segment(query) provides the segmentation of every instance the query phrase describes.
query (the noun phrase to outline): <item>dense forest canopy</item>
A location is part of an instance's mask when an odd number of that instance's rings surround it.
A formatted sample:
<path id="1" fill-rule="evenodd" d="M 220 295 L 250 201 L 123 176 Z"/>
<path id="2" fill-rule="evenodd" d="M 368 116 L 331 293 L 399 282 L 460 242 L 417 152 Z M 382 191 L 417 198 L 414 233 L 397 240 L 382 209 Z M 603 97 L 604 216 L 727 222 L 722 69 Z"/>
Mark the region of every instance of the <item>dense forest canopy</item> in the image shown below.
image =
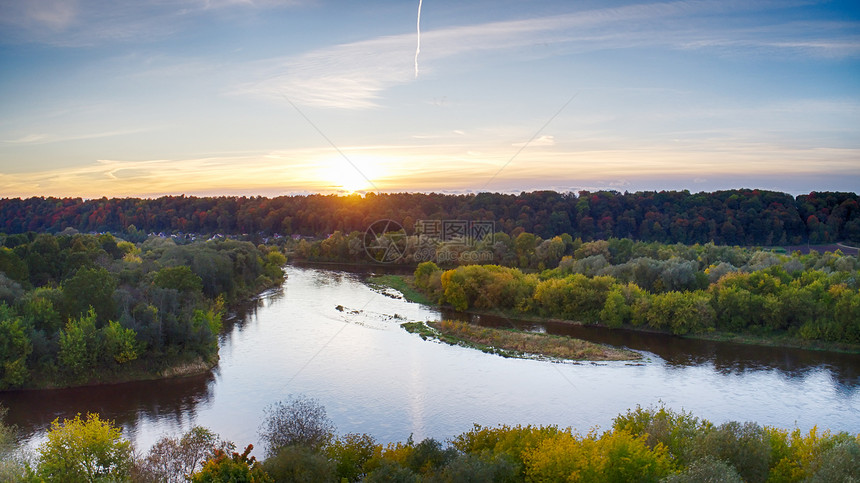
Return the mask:
<path id="1" fill-rule="evenodd" d="M 325 236 L 336 231 L 347 233 L 364 230 L 376 220 L 387 218 L 401 223 L 411 234 L 417 221 L 431 219 L 487 220 L 495 222 L 495 230 L 515 236 L 524 231 L 546 238 L 566 233 L 586 241 L 611 237 L 686 244 L 711 242 L 732 245 L 782 245 L 827 243 L 842 240 L 860 241 L 860 198 L 856 193 L 818 192 L 793 197 L 789 194 L 762 190 L 742 189 L 693 194 L 688 191 L 671 191 L 622 193 L 611 191 L 564 193 L 546 191 L 512 194 L 486 193 L 461 195 L 410 193 L 352 195 L 346 196 L 323 195 L 264 197 L 198 197 L 174 196 L 151 199 L 124 198 L 120 199 L 40 198 L 0 200 L 0 232 L 13 234 L 30 231 L 59 233 L 68 228 L 86 232 L 123 233 L 126 238 L 144 240 L 145 234 L 163 232 Z"/>
<path id="2" fill-rule="evenodd" d="M 283 280 L 282 266 L 287 261 L 278 248 L 231 240 L 224 240 L 178 244 L 170 238 L 151 237 L 138 245 L 109 235 L 66 235 L 36 234 L 32 233 L 7 236 L 0 248 L 0 391 L 22 387 L 64 386 L 155 373 L 180 363 L 196 361 L 209 365 L 217 355 L 217 339 L 225 306 L 240 301 L 262 289 L 280 284 Z"/>

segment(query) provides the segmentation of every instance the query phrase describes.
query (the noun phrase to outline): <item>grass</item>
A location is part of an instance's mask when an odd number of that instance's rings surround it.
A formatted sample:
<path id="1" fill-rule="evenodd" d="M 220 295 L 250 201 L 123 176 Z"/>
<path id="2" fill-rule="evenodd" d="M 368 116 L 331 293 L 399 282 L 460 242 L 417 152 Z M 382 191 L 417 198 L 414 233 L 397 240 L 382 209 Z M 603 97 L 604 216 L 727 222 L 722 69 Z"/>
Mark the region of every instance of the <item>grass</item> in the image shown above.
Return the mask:
<path id="1" fill-rule="evenodd" d="M 529 332 L 482 327 L 462 322 L 450 321 L 424 323 L 420 322 L 411 322 L 400 325 L 407 331 L 418 334 L 424 339 L 436 339 L 449 344 L 472 348 L 506 357 L 525 358 L 545 358 L 578 361 L 613 361 L 641 359 L 641 355 L 633 351 L 607 346 L 569 337 Z"/>
<path id="2" fill-rule="evenodd" d="M 368 278 L 368 283 L 373 286 L 378 287 L 390 287 L 402 293 L 404 298 L 408 301 L 425 305 L 436 305 L 436 303 L 430 299 L 424 294 L 416 289 L 412 283 L 412 276 L 388 275 L 381 275 Z"/>

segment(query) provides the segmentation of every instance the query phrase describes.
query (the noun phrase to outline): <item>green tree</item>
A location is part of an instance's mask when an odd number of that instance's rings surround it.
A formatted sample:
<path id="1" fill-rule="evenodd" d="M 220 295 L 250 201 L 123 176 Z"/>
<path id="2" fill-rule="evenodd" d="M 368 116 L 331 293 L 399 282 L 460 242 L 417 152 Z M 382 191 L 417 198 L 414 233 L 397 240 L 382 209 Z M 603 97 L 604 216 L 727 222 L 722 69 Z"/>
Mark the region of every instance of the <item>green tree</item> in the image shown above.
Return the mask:
<path id="1" fill-rule="evenodd" d="M 844 482 L 855 482 L 860 474 L 860 444 L 856 439 L 842 442 L 835 445 L 817 458 L 812 465 L 815 471 L 809 481 L 813 483 Z"/>
<path id="2" fill-rule="evenodd" d="M 182 292 L 186 291 L 191 292 L 198 292 L 202 290 L 202 281 L 201 277 L 194 273 L 189 266 L 183 265 L 178 266 L 161 268 L 154 276 L 153 282 L 157 287 L 172 289 Z"/>
<path id="3" fill-rule="evenodd" d="M 463 482 L 489 482 L 512 483 L 523 480 L 519 477 L 520 468 L 505 455 L 498 455 L 494 456 L 486 455 L 465 454 L 459 456 L 446 465 L 441 474 L 441 481 L 454 483 Z"/>
<path id="4" fill-rule="evenodd" d="M 80 381 L 90 375 L 97 364 L 101 351 L 101 344 L 100 335 L 95 325 L 96 317 L 95 311 L 91 309 L 88 313 L 75 320 L 70 320 L 66 325 L 65 329 L 60 333 L 58 358 L 61 368 L 68 372 L 74 379 Z"/>
<path id="5" fill-rule="evenodd" d="M 56 237 L 48 234 L 39 234 L 27 249 L 26 262 L 29 268 L 30 280 L 34 286 L 42 286 L 52 282 L 58 282 L 62 272 L 63 265 L 61 260 L 60 249 Z"/>
<path id="6" fill-rule="evenodd" d="M 730 464 L 710 456 L 708 456 L 696 461 L 685 470 L 678 474 L 670 476 L 663 481 L 666 483 L 743 483 L 744 480 L 739 476 L 737 472 Z"/>
<path id="7" fill-rule="evenodd" d="M 632 312 L 631 308 L 628 306 L 620 288 L 614 288 L 607 296 L 604 306 L 599 315 L 600 321 L 612 328 L 617 328 L 621 326 L 630 319 Z"/>
<path id="8" fill-rule="evenodd" d="M 140 345 L 137 340 L 135 331 L 129 328 L 125 328 L 118 322 L 110 320 L 109 324 L 102 329 L 104 344 L 103 356 L 107 359 L 111 359 L 117 363 L 122 364 L 137 359 L 140 352 Z"/>
<path id="9" fill-rule="evenodd" d="M 427 290 L 430 288 L 431 278 L 440 277 L 441 271 L 437 264 L 431 261 L 426 261 L 419 264 L 413 273 L 415 286 L 422 290 Z"/>
<path id="10" fill-rule="evenodd" d="M 669 328 L 673 334 L 682 335 L 692 332 L 698 332 L 713 326 L 715 315 L 710 303 L 710 297 L 703 293 L 698 292 L 671 292 L 655 295 L 646 315 L 649 325 L 655 328 Z"/>
<path id="11" fill-rule="evenodd" d="M 280 448 L 276 454 L 267 458 L 263 463 L 262 468 L 274 481 L 281 482 L 324 483 L 335 481 L 348 481 L 348 480 L 335 477 L 335 462 L 329 459 L 325 455 L 305 446 L 297 445 L 292 445 Z"/>
<path id="12" fill-rule="evenodd" d="M 695 443 L 695 453 L 701 457 L 711 456 L 731 464 L 737 471 L 744 481 L 753 483 L 766 481 L 768 477 L 771 457 L 771 439 L 767 431 L 755 423 L 749 422 L 743 424 L 733 421 L 721 425 L 715 429 L 700 434 Z"/>
<path id="13" fill-rule="evenodd" d="M 16 255 L 14 251 L 6 247 L 0 247 L 0 271 L 6 274 L 11 279 L 23 284 L 29 283 L 29 273 L 26 262 Z"/>
<path id="14" fill-rule="evenodd" d="M 56 307 L 61 304 L 62 294 L 58 289 L 40 288 L 29 292 L 22 298 L 20 310 L 23 319 L 32 327 L 36 330 L 41 330 L 50 335 L 54 335 L 63 327 L 61 315 Z"/>
<path id="15" fill-rule="evenodd" d="M 534 234 L 523 232 L 517 236 L 514 242 L 519 267 L 524 268 L 529 268 L 534 260 L 536 245 L 537 247 L 537 239 Z"/>
<path id="16" fill-rule="evenodd" d="M 133 459 L 131 443 L 121 437 L 121 430 L 110 421 L 100 419 L 98 414 L 91 413 L 83 420 L 79 414 L 71 420 L 65 419 L 62 423 L 57 419 L 53 421 L 47 435 L 47 441 L 39 447 L 38 462 L 36 469 L 37 476 L 47 482 L 98 482 L 121 481 L 128 478 L 133 464 Z"/>
<path id="17" fill-rule="evenodd" d="M 91 308 L 95 309 L 100 325 L 107 323 L 107 321 L 115 316 L 115 308 L 113 298 L 113 294 L 116 288 L 116 282 L 108 271 L 100 268 L 81 268 L 75 275 L 64 282 L 62 288 L 66 313 L 71 318 L 80 316 L 85 313 Z"/>
<path id="18" fill-rule="evenodd" d="M 643 408 L 639 406 L 635 409 L 626 411 L 627 413 L 618 415 L 613 422 L 613 431 L 626 431 L 636 436 L 644 436 L 649 447 L 656 448 L 659 444 L 666 447 L 676 465 L 684 467 L 696 458 L 693 453 L 695 440 L 700 435 L 712 429 L 712 424 L 707 421 L 702 421 L 686 412 L 675 412 L 661 405 L 655 408 Z"/>
<path id="19" fill-rule="evenodd" d="M 0 303 L 0 389 L 5 389 L 22 386 L 29 378 L 29 371 L 27 367 L 27 358 L 34 349 L 26 327 L 22 322 L 5 303 Z"/>
<path id="20" fill-rule="evenodd" d="M 336 476 L 340 479 L 344 479 L 350 482 L 360 481 L 365 475 L 365 464 L 373 457 L 377 444 L 372 436 L 365 434 L 351 433 L 338 437 L 325 447 L 325 453 L 331 461 L 336 463 Z"/>

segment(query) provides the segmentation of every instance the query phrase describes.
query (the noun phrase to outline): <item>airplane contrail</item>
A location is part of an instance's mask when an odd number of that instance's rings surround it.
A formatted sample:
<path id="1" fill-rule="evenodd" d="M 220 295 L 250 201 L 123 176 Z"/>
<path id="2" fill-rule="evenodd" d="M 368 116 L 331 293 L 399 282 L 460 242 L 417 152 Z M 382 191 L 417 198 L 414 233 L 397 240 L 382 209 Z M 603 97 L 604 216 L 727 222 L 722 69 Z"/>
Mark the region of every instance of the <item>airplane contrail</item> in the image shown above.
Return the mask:
<path id="1" fill-rule="evenodd" d="M 417 21 L 417 43 L 415 57 L 415 78 L 417 78 L 419 73 L 418 58 L 420 51 L 420 22 L 422 3 L 423 0 L 419 0 L 418 12 Z"/>

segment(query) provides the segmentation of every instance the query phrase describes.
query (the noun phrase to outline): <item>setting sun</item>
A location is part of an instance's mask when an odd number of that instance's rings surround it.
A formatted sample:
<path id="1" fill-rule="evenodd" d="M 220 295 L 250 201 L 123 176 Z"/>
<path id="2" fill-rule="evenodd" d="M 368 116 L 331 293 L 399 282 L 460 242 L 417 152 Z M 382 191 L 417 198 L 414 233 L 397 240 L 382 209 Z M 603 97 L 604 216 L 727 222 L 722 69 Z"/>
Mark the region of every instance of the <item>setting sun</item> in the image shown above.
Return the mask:
<path id="1" fill-rule="evenodd" d="M 343 169 L 330 172 L 331 181 L 335 189 L 342 190 L 351 193 L 358 191 L 371 190 L 374 186 L 356 169 L 349 166 Z"/>
<path id="2" fill-rule="evenodd" d="M 317 177 L 322 185 L 327 186 L 330 190 L 350 193 L 380 189 L 378 179 L 385 170 L 381 159 L 374 156 L 348 154 L 344 156 L 328 157 L 317 162 Z"/>

